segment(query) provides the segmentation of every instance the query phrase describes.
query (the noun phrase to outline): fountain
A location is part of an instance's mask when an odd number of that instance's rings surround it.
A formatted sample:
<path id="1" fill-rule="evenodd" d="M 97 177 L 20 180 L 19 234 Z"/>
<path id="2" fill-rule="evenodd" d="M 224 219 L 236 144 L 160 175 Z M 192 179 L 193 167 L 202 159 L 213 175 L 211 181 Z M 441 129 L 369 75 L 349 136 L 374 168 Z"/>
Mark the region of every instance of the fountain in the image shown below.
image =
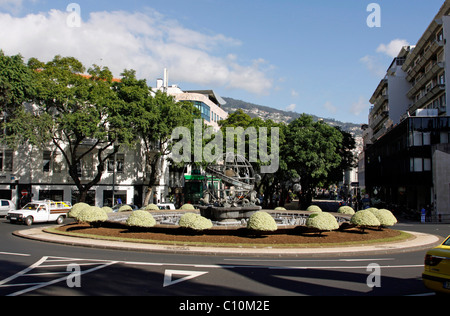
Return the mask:
<path id="1" fill-rule="evenodd" d="M 259 200 L 257 197 L 257 193 L 254 189 L 255 185 L 255 173 L 250 163 L 242 155 L 231 153 L 226 153 L 217 162 L 207 165 L 206 170 L 205 185 L 206 189 L 201 200 L 201 205 L 197 206 L 203 216 L 212 220 L 224 224 L 248 219 L 254 213 L 262 209 L 259 205 Z M 214 184 L 214 179 L 219 179 L 222 183 L 216 186 Z"/>

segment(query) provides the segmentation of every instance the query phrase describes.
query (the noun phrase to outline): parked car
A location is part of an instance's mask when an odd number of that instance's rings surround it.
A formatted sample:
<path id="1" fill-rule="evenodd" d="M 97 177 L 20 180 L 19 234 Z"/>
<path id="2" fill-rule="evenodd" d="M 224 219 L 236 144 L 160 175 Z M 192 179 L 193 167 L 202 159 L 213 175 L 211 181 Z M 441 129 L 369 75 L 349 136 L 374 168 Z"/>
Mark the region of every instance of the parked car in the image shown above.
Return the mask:
<path id="1" fill-rule="evenodd" d="M 158 206 L 160 210 L 174 210 L 176 209 L 174 204 L 172 203 L 160 203 L 156 205 Z"/>
<path id="2" fill-rule="evenodd" d="M 8 200 L 0 199 L 0 217 L 5 217 L 9 211 L 15 210 L 16 208 L 15 204 L 12 201 Z"/>
<path id="3" fill-rule="evenodd" d="M 422 275 L 423 282 L 426 287 L 438 293 L 450 294 L 450 235 L 441 245 L 428 251 L 425 257 L 425 264 L 424 271 Z"/>

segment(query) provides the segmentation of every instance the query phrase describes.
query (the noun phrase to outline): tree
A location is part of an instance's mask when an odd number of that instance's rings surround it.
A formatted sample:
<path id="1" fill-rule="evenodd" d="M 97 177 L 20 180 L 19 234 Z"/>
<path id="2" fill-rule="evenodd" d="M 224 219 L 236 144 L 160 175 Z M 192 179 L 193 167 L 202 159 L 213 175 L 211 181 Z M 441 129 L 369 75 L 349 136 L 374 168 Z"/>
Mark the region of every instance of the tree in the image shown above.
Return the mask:
<path id="1" fill-rule="evenodd" d="M 234 128 L 236 134 L 234 142 L 235 146 L 235 152 L 237 152 L 237 138 L 241 137 L 235 128 L 242 128 L 242 132 L 248 131 L 253 128 L 257 136 L 256 144 L 251 144 L 250 136 L 245 135 L 245 158 L 249 160 L 256 174 L 258 174 L 260 179 L 257 183 L 255 190 L 259 193 L 264 192 L 265 203 L 267 204 L 270 198 L 280 184 L 284 182 L 289 177 L 286 171 L 286 166 L 282 159 L 279 160 L 279 167 L 275 173 L 261 173 L 261 167 L 269 164 L 261 159 L 261 155 L 264 155 L 261 149 L 261 137 L 265 134 L 260 134 L 260 128 L 267 128 L 267 133 L 265 141 L 267 144 L 267 154 L 279 155 L 279 148 L 284 142 L 284 135 L 285 125 L 282 123 L 277 124 L 270 120 L 265 121 L 260 118 L 252 118 L 241 110 L 237 111 L 229 115 L 229 117 L 219 123 L 223 134 L 224 144 L 224 150 L 226 145 L 225 142 L 226 138 L 227 128 Z M 279 134 L 278 144 L 272 144 L 272 128 L 278 128 Z M 251 149 L 258 149 L 258 156 L 256 161 L 251 160 Z"/>
<path id="2" fill-rule="evenodd" d="M 18 108 L 25 102 L 30 100 L 34 92 L 33 85 L 33 72 L 24 64 L 22 56 L 18 55 L 12 56 L 7 56 L 0 50 L 0 108 L 2 115 L 4 121 L 8 120 Z M 5 126 L 2 122 L 2 131 L 4 130 Z"/>
<path id="3" fill-rule="evenodd" d="M 299 176 L 302 189 L 300 196 L 300 207 L 305 208 L 310 205 L 313 195 L 313 190 L 321 181 L 325 181 L 333 169 L 340 165 L 342 159 L 339 152 L 343 138 L 342 134 L 336 129 L 328 125 L 321 121 L 314 122 L 311 116 L 303 115 L 289 124 L 285 132 L 285 142 L 281 151 L 282 159 L 286 164 L 287 169 Z"/>
<path id="4" fill-rule="evenodd" d="M 53 60 L 45 64 L 33 58 L 28 64 L 33 73 L 35 90 L 32 107 L 19 106 L 7 126 L 12 130 L 15 137 L 10 139 L 10 144 L 26 143 L 43 148 L 52 144 L 60 151 L 67 165 L 70 176 L 80 192 L 79 201 L 84 202 L 88 191 L 101 180 L 107 161 L 113 157 L 123 145 L 132 145 L 134 138 L 127 116 L 127 104 L 118 99 L 116 94 L 112 89 L 112 73 L 106 68 L 101 68 L 95 65 L 88 70 L 89 75 L 85 75 L 85 68 L 80 61 L 72 57 L 66 57 L 56 56 Z M 92 163 L 90 173 L 84 175 L 82 169 L 88 159 Z"/>
<path id="5" fill-rule="evenodd" d="M 128 104 L 132 119 L 131 124 L 137 138 L 141 141 L 145 158 L 145 171 L 149 174 L 148 183 L 148 190 L 145 196 L 144 205 L 148 205 L 153 193 L 153 187 L 160 182 L 163 168 L 163 163 L 168 157 L 172 151 L 172 131 L 177 127 L 183 126 L 193 129 L 194 118 L 200 118 L 198 110 L 189 102 L 176 102 L 173 97 L 159 91 L 152 95 L 151 89 L 147 84 L 145 80 L 137 80 L 135 71 L 131 70 L 126 70 L 122 75 L 122 81 L 115 85 L 119 98 Z"/>

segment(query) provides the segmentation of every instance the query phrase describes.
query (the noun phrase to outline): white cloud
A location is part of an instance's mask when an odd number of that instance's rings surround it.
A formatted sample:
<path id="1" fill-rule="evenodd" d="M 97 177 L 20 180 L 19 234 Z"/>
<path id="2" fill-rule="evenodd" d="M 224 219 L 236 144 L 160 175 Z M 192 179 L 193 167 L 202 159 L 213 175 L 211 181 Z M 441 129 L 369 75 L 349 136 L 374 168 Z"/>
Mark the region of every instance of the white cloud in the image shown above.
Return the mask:
<path id="1" fill-rule="evenodd" d="M 355 115 L 358 116 L 364 111 L 369 109 L 370 108 L 370 104 L 367 102 L 363 96 L 360 96 L 357 102 L 353 103 L 350 109 L 350 112 Z"/>
<path id="2" fill-rule="evenodd" d="M 410 45 L 406 40 L 402 39 L 394 39 L 388 44 L 380 44 L 378 48 L 377 47 L 377 52 L 386 54 L 390 57 L 394 58 L 397 57 L 401 50 L 403 46 L 408 46 Z"/>
<path id="3" fill-rule="evenodd" d="M 386 64 L 385 64 L 381 61 L 375 56 L 367 55 L 363 57 L 360 60 L 361 63 L 365 64 L 369 71 L 377 77 L 383 78 L 386 74 L 386 68 L 387 70 Z"/>
<path id="4" fill-rule="evenodd" d="M 230 53 L 224 57 L 219 54 L 241 44 L 240 41 L 221 34 L 205 34 L 189 29 L 153 10 L 149 9 L 144 12 L 130 13 L 121 11 L 111 12 L 92 12 L 87 20 L 82 22 L 80 28 L 72 28 L 67 25 L 68 12 L 53 10 L 47 13 L 31 14 L 21 18 L 0 13 L 0 28 L 1 48 L 9 55 L 20 53 L 27 59 L 35 57 L 43 61 L 51 60 L 56 55 L 76 57 L 88 67 L 95 63 L 108 66 L 117 77 L 125 69 L 135 69 L 140 77 L 148 79 L 150 84 L 161 75 L 164 68 L 169 68 L 171 82 L 187 82 L 202 85 L 206 88 L 217 86 L 233 89 L 242 89 L 257 94 L 266 94 L 272 87 L 272 81 L 267 75 L 267 62 L 259 58 L 247 64 L 239 60 L 238 56 Z M 12 1 L 1 0 L 0 4 Z"/>
<path id="5" fill-rule="evenodd" d="M 337 111 L 337 107 L 333 105 L 330 101 L 328 101 L 324 104 L 324 108 L 329 112 L 333 114 L 335 114 Z"/>
<path id="6" fill-rule="evenodd" d="M 288 111 L 294 111 L 296 107 L 296 104 L 291 104 L 285 108 L 287 112 Z"/>

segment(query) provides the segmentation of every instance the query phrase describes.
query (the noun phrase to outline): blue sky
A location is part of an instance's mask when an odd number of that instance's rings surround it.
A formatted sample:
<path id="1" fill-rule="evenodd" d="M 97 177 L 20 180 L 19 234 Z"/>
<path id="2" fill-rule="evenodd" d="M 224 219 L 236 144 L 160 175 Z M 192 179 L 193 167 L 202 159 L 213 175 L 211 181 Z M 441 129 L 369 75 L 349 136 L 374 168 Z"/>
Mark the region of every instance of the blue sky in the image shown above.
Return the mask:
<path id="1" fill-rule="evenodd" d="M 123 69 L 136 69 L 140 77 L 147 79 L 150 85 L 154 85 L 157 78 L 162 76 L 164 67 L 169 69 L 171 84 L 177 84 L 183 89 L 213 89 L 221 95 L 276 108 L 338 119 L 345 122 L 366 123 L 370 107 L 369 99 L 393 58 L 398 48 L 405 44 L 416 44 L 442 5 L 444 0 L 340 0 L 318 0 L 314 1 L 292 0 L 269 1 L 265 0 L 218 0 L 124 1 L 108 0 L 92 1 L 78 0 L 82 19 L 80 27 L 70 27 L 67 21 L 71 14 L 65 10 L 72 1 L 38 0 L 0 0 L 0 48 L 10 55 L 20 53 L 27 59 L 33 56 L 45 61 L 58 54 L 76 56 L 87 66 L 98 64 L 108 66 L 118 77 Z M 367 6 L 371 3 L 378 3 L 381 9 L 381 27 L 371 28 L 367 26 Z"/>

